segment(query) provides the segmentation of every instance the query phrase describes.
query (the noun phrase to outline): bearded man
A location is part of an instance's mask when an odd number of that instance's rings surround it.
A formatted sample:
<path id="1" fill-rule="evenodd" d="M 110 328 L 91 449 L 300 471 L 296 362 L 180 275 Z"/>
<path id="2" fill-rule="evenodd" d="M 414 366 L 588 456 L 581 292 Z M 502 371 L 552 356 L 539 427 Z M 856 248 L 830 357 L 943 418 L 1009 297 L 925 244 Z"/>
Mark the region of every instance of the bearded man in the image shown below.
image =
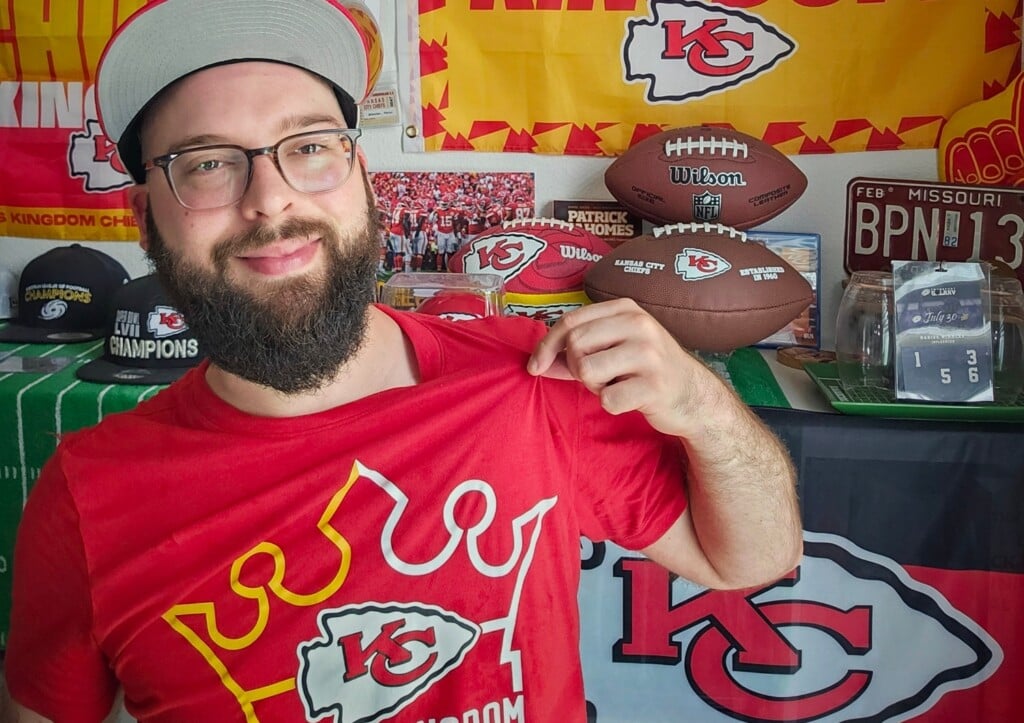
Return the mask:
<path id="1" fill-rule="evenodd" d="M 355 111 L 372 86 L 381 51 L 375 27 L 366 11 L 334 0 L 164 0 L 147 4 L 118 30 L 104 53 L 97 80 L 100 120 L 137 183 L 129 194 L 148 256 L 209 358 L 140 407 L 64 437 L 31 493 L 18 533 L 11 628 L 5 663 L 14 716 L 21 721 L 100 721 L 121 689 L 126 710 L 140 721 L 399 721 L 511 719 L 581 723 L 586 719 L 576 602 L 580 536 L 612 540 L 701 585 L 732 589 L 764 583 L 788 573 L 802 553 L 793 471 L 785 450 L 733 393 L 649 316 L 628 300 L 596 304 L 567 314 L 551 329 L 525 318 L 497 317 L 458 323 L 372 304 L 379 235 Z M 437 452 L 438 429 L 452 444 Z"/>

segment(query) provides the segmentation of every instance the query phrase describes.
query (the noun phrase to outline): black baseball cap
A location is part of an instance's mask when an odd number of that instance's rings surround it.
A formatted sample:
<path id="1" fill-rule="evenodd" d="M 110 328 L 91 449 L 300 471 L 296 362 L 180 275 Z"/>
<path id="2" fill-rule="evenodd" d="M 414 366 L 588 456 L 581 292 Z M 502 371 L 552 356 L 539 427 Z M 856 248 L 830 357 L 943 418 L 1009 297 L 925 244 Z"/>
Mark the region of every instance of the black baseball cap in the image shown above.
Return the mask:
<path id="1" fill-rule="evenodd" d="M 17 315 L 13 322 L 0 330 L 0 341 L 38 343 L 74 343 L 101 338 L 104 334 L 107 314 L 114 292 L 128 281 L 129 275 L 119 262 L 103 252 L 77 244 L 52 249 L 33 259 L 22 270 L 19 282 Z"/>
<path id="2" fill-rule="evenodd" d="M 171 304 L 155 275 L 151 274 L 131 281 L 117 291 L 110 309 L 106 330 L 107 336 L 103 355 L 76 369 L 76 376 L 83 380 L 105 383 L 146 385 L 169 384 L 179 378 L 203 358 L 199 341 L 191 331 L 182 314 Z"/>

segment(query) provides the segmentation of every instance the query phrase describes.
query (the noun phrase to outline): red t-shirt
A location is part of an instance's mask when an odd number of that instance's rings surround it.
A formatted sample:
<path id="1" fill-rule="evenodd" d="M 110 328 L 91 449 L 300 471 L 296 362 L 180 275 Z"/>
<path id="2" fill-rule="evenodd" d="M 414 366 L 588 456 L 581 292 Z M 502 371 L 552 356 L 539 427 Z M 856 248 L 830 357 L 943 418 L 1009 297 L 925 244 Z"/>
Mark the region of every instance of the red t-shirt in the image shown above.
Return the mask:
<path id="1" fill-rule="evenodd" d="M 576 600 L 581 534 L 636 549 L 652 544 L 684 510 L 682 445 L 654 433 L 638 413 L 611 417 L 579 383 L 530 377 L 524 363 L 545 327 L 516 317 L 455 323 L 425 315 L 390 312 L 414 344 L 422 383 L 373 395 L 329 411 L 293 418 L 261 418 L 241 412 L 216 397 L 204 381 L 205 364 L 131 412 L 109 416 L 94 428 L 65 436 L 29 497 L 15 550 L 13 615 L 6 664 L 10 693 L 21 703 L 57 721 L 97 721 L 108 712 L 117 686 L 124 687 L 127 711 L 142 721 L 391 721 L 470 720 L 585 721 Z"/>

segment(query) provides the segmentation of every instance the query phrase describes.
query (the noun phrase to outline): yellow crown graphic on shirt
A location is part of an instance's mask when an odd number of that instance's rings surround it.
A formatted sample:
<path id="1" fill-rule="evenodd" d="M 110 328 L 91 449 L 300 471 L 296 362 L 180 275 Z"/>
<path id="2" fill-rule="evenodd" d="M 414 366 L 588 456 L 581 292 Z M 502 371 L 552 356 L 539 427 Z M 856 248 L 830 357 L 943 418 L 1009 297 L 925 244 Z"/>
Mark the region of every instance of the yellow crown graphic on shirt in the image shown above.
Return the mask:
<path id="1" fill-rule="evenodd" d="M 293 607 L 307 607 L 321 604 L 341 589 L 348 575 L 351 562 L 351 547 L 348 540 L 330 524 L 345 497 L 360 476 L 359 465 L 355 463 L 344 486 L 332 497 L 316 525 L 317 529 L 338 550 L 338 568 L 330 581 L 318 590 L 303 593 L 285 587 L 286 558 L 283 550 L 274 543 L 264 541 L 256 545 L 234 561 L 230 573 L 230 588 L 240 599 L 252 601 L 256 609 L 256 619 L 250 630 L 239 636 L 225 635 L 218 624 L 215 602 L 189 603 L 174 605 L 162 617 L 194 647 L 218 675 L 222 683 L 234 696 L 249 722 L 259 721 L 253 704 L 294 689 L 296 684 L 292 677 L 247 689 L 234 677 L 223 659 L 224 654 L 247 649 L 261 638 L 269 625 L 272 596 Z M 272 561 L 272 575 L 259 586 L 242 583 L 241 572 L 249 560 L 264 555 Z"/>
<path id="2" fill-rule="evenodd" d="M 379 713 L 409 704 L 460 663 L 482 633 L 497 636 L 501 648 L 495 664 L 506 668 L 510 693 L 522 693 L 523 671 L 515 640 L 520 591 L 531 566 L 546 514 L 557 505 L 557 496 L 536 498 L 510 519 L 498 515 L 499 494 L 483 479 L 466 479 L 452 486 L 438 511 L 436 549 L 408 560 L 396 547 L 410 502 L 398 484 L 355 460 L 343 486 L 330 499 L 315 525 L 318 539 L 337 552 L 337 567 L 333 569 L 330 554 L 317 553 L 317 560 L 326 560 L 327 572 L 306 565 L 306 572 L 330 577 L 326 582 L 306 584 L 317 589 L 301 591 L 285 584 L 286 554 L 279 545 L 263 540 L 232 561 L 229 580 L 231 594 L 210 601 L 175 604 L 162 618 L 200 654 L 237 702 L 249 723 L 258 723 L 257 704 L 295 690 L 311 717 L 343 705 L 355 707 L 380 705 Z M 363 602 L 331 608 L 328 603 L 344 586 L 352 565 L 352 546 L 331 521 L 346 518 L 340 507 L 360 479 L 386 495 L 391 508 L 380 528 L 380 545 L 385 565 L 398 576 L 416 578 L 433 575 L 457 557 L 462 570 L 471 570 L 490 582 L 505 578 L 504 595 L 488 596 L 488 604 L 467 617 L 426 602 Z M 288 665 L 279 634 L 266 634 L 275 614 L 279 630 L 282 609 L 313 608 L 321 636 L 298 645 L 299 670 L 267 672 L 263 665 Z M 466 527 L 455 519 L 455 510 L 463 499 L 472 499 L 482 510 L 481 516 Z M 344 672 L 344 686 L 324 688 L 324 666 Z M 256 646 L 272 649 L 267 657 L 254 654 Z M 240 634 L 225 633 L 232 626 L 247 626 Z M 253 684 L 254 675 L 269 679 Z M 371 710 L 356 713 L 364 720 Z"/>

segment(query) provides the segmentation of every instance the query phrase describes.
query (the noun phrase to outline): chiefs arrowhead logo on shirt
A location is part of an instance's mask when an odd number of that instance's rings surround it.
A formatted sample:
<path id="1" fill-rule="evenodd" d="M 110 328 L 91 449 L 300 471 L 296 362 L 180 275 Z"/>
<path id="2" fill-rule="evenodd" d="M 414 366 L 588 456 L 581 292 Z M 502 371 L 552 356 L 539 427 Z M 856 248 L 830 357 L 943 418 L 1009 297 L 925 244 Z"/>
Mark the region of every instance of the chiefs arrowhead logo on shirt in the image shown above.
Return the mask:
<path id="1" fill-rule="evenodd" d="M 300 669 L 298 677 L 300 693 L 309 721 L 334 713 L 338 721 L 370 721 L 393 715 L 460 663 L 481 634 L 478 626 L 454 613 L 428 605 L 371 604 L 322 611 L 318 619 L 323 636 L 299 646 Z"/>

